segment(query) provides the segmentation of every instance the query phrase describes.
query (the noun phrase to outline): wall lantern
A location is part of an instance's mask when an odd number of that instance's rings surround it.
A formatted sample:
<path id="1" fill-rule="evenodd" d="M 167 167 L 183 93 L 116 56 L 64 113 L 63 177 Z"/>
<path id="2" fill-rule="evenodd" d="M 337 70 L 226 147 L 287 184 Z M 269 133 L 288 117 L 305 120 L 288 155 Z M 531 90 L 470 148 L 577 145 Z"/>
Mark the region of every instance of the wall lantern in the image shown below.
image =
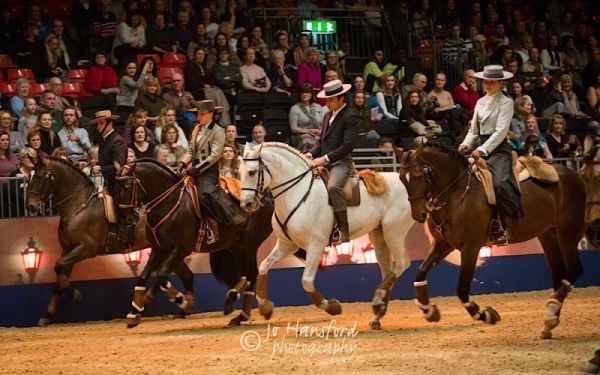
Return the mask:
<path id="1" fill-rule="evenodd" d="M 36 274 L 39 269 L 41 261 L 41 257 L 44 252 L 35 246 L 36 244 L 31 236 L 30 239 L 25 250 L 21 252 L 22 257 L 25 271 L 28 273 L 30 281 L 32 284 Z"/>

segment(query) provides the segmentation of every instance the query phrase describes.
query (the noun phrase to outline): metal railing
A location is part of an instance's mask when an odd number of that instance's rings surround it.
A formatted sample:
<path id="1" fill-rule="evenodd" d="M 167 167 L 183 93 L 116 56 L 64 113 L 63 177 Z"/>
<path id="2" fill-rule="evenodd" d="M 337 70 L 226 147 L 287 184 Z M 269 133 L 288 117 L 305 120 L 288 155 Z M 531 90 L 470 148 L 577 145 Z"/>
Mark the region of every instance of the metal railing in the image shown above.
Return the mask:
<path id="1" fill-rule="evenodd" d="M 52 207 L 52 199 L 45 205 L 43 205 L 39 214 L 32 214 L 26 208 L 26 192 L 28 179 L 21 177 L 6 177 L 0 179 L 0 219 L 29 217 L 34 216 L 54 216 L 59 213 L 55 210 L 49 210 L 48 207 Z M 352 155 L 357 169 L 364 169 L 368 168 L 381 172 L 398 172 L 399 166 L 399 162 L 391 149 L 377 148 L 360 148 L 353 151 Z M 563 165 L 579 172 L 583 162 L 583 158 L 555 158 L 551 163 Z"/>

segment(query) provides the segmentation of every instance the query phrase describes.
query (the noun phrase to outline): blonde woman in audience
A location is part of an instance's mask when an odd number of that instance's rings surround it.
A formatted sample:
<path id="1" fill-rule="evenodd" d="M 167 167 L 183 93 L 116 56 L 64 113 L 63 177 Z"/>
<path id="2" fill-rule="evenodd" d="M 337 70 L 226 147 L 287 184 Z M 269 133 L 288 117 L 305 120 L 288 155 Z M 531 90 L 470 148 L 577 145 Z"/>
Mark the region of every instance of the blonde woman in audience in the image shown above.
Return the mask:
<path id="1" fill-rule="evenodd" d="M 161 111 L 166 105 L 161 95 L 161 88 L 158 79 L 154 77 L 145 77 L 144 84 L 140 90 L 135 101 L 135 109 L 143 109 L 147 111 L 148 120 L 151 124 L 155 124 Z"/>
<path id="2" fill-rule="evenodd" d="M 176 130 L 178 136 L 176 143 L 186 149 L 190 146 L 184 132 L 178 125 L 176 121 L 176 112 L 174 108 L 170 107 L 164 107 L 160 112 L 154 133 L 155 132 L 156 139 L 162 140 L 162 131 L 165 126 L 173 126 Z"/>
<path id="3" fill-rule="evenodd" d="M 25 98 L 24 107 L 18 122 L 18 131 L 21 135 L 24 140 L 29 133 L 34 129 L 36 124 L 38 120 L 36 112 L 37 112 L 37 103 L 34 97 Z"/>

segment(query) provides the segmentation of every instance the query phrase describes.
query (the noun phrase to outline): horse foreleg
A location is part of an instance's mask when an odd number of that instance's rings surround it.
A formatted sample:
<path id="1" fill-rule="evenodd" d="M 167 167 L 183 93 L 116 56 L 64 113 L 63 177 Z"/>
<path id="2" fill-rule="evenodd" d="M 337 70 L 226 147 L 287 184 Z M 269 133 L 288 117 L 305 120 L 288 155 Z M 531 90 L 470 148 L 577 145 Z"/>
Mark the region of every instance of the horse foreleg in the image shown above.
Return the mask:
<path id="1" fill-rule="evenodd" d="M 552 330 L 558 326 L 560 322 L 560 315 L 563 304 L 568 294 L 572 289 L 572 286 L 570 282 L 563 279 L 560 285 L 551 296 L 546 305 L 546 311 L 544 325 L 541 331 L 540 337 L 543 339 L 550 339 L 552 336 Z"/>
<path id="2" fill-rule="evenodd" d="M 298 247 L 291 242 L 278 239 L 275 246 L 271 252 L 260 264 L 257 279 L 257 299 L 259 307 L 259 313 L 268 321 L 271 317 L 273 312 L 274 304 L 267 297 L 267 275 L 270 268 L 283 258 L 294 253 Z"/>
<path id="3" fill-rule="evenodd" d="M 146 301 L 146 283 L 152 272 L 156 270 L 163 258 L 163 256 L 159 254 L 160 250 L 153 249 L 150 254 L 148 261 L 137 279 L 133 297 L 131 304 L 132 308 L 126 317 L 126 323 L 128 328 L 133 328 L 140 324 L 141 320 L 141 315 L 145 309 Z"/>
<path id="4" fill-rule="evenodd" d="M 430 322 L 436 322 L 441 319 L 441 315 L 437 305 L 430 304 L 430 301 L 427 287 L 428 283 L 426 278 L 429 271 L 433 268 L 438 265 L 441 260 L 451 251 L 451 247 L 444 242 L 435 240 L 433 247 L 425 260 L 419 265 L 416 276 L 416 280 L 413 284 L 416 291 L 416 297 L 415 302 L 421 311 L 426 320 Z"/>
<path id="5" fill-rule="evenodd" d="M 229 315 L 234 309 L 234 304 L 246 290 L 250 284 L 247 280 L 246 276 L 242 276 L 238 282 L 230 289 L 228 291 L 226 295 L 226 299 L 224 307 L 224 314 Z"/>
<path id="6" fill-rule="evenodd" d="M 461 249 L 461 264 L 459 276 L 459 284 L 457 290 L 457 295 L 465 308 L 474 320 L 478 320 L 488 324 L 495 324 L 502 319 L 495 309 L 489 306 L 482 310 L 480 308 L 470 297 L 470 289 L 473 278 L 479 250 L 481 246 L 472 246 Z"/>
<path id="7" fill-rule="evenodd" d="M 45 327 L 52 322 L 56 314 L 57 309 L 59 300 L 62 292 L 62 290 L 58 284 L 56 284 L 49 302 L 47 308 L 47 312 L 45 316 L 39 319 L 37 325 L 40 327 Z"/>
<path id="8" fill-rule="evenodd" d="M 239 326 L 242 322 L 251 321 L 251 313 L 253 301 L 254 301 L 255 293 L 248 290 L 243 292 L 243 303 L 242 310 L 238 316 L 230 320 L 228 326 Z"/>
<path id="9" fill-rule="evenodd" d="M 184 315 L 188 315 L 192 314 L 195 304 L 193 288 L 193 272 L 189 268 L 185 261 L 181 261 L 176 267 L 174 271 L 179 278 L 182 282 L 184 286 L 184 302 L 180 307 Z"/>
<path id="10" fill-rule="evenodd" d="M 168 276 L 174 271 L 176 265 L 184 259 L 188 252 L 180 249 L 176 249 L 170 253 L 166 260 L 162 264 L 158 270 L 156 283 L 160 286 L 161 290 L 165 293 L 169 301 L 177 304 L 181 307 L 185 305 L 185 296 L 173 286 L 173 284 L 168 280 Z"/>
<path id="11" fill-rule="evenodd" d="M 319 308 L 331 315 L 336 315 L 341 314 L 342 310 L 340 302 L 334 298 L 325 299 L 320 292 L 317 291 L 315 287 L 314 282 L 320 261 L 326 244 L 313 244 L 306 249 L 307 255 L 306 263 L 302 278 L 302 282 L 303 288 L 307 293 L 314 304 Z"/>

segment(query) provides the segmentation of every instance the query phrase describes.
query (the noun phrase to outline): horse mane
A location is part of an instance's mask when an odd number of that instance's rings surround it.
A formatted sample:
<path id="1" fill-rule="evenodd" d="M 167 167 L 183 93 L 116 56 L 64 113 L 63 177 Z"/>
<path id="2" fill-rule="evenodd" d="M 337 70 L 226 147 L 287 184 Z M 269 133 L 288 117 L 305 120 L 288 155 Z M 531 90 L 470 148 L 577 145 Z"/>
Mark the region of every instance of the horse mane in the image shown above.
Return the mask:
<path id="1" fill-rule="evenodd" d="M 82 170 L 78 168 L 69 161 L 62 159 L 63 158 L 49 156 L 45 159 L 50 160 L 59 163 L 66 166 L 78 174 L 84 179 L 87 184 L 93 187 L 95 187 L 94 183 L 93 182 L 88 175 L 85 174 Z"/>
<path id="2" fill-rule="evenodd" d="M 267 142 L 262 145 L 265 147 L 270 147 L 284 149 L 299 157 L 308 164 L 309 164 L 306 160 L 306 158 L 300 151 L 293 147 L 285 143 L 277 142 Z"/>
<path id="3" fill-rule="evenodd" d="M 453 157 L 463 164 L 468 166 L 468 158 L 464 155 L 456 150 L 455 148 L 444 143 L 439 142 L 434 140 L 429 140 L 423 145 L 426 147 L 432 148 L 445 154 L 449 155 Z"/>
<path id="4" fill-rule="evenodd" d="M 175 173 L 172 169 L 155 159 L 151 158 L 140 158 L 142 159 L 137 159 L 134 163 L 136 164 L 142 162 L 146 162 L 154 165 L 160 168 L 168 174 L 173 178 L 177 180 L 181 180 L 181 177 Z"/>

